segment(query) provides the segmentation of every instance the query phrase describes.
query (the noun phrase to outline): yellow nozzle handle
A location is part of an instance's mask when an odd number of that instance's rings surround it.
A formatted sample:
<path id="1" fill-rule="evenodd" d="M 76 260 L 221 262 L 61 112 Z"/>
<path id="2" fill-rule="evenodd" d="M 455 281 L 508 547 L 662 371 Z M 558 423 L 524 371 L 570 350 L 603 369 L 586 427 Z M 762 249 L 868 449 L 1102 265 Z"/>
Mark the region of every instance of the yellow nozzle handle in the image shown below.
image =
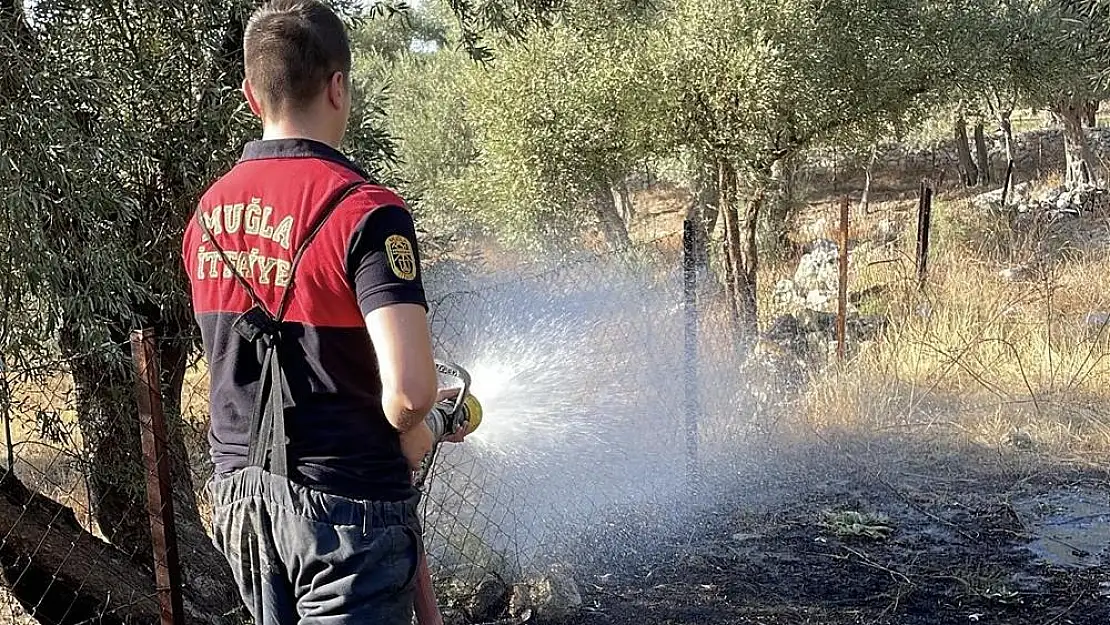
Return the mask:
<path id="1" fill-rule="evenodd" d="M 463 402 L 463 408 L 465 412 L 468 425 L 467 429 L 469 434 L 473 433 L 479 426 L 482 420 L 482 408 L 480 402 L 471 394 L 467 394 Z"/>

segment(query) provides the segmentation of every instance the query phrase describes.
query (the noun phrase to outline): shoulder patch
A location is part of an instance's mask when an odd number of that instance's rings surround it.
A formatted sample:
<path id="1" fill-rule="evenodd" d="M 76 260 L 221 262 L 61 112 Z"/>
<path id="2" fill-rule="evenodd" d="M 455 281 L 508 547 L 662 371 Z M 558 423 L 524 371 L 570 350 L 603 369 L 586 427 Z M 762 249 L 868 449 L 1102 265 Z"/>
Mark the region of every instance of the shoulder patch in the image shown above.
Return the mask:
<path id="1" fill-rule="evenodd" d="M 394 274 L 402 280 L 411 281 L 417 277 L 417 265 L 413 246 L 410 240 L 403 235 L 395 234 L 388 237 L 385 241 L 385 248 L 390 267 Z"/>

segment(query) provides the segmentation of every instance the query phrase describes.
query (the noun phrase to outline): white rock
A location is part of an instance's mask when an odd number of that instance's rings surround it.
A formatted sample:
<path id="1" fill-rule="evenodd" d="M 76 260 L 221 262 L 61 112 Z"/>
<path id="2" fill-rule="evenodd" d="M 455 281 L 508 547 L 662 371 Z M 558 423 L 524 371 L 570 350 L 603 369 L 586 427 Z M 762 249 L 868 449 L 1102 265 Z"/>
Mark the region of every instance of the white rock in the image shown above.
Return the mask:
<path id="1" fill-rule="evenodd" d="M 1056 201 L 1066 190 L 1064 187 L 1057 187 L 1049 191 L 1042 196 L 1042 201 L 1046 203 L 1055 203 Z"/>
<path id="2" fill-rule="evenodd" d="M 879 222 L 876 227 L 873 240 L 880 245 L 890 243 L 898 240 L 901 232 L 901 226 L 897 221 L 891 218 L 886 218 Z"/>
<path id="3" fill-rule="evenodd" d="M 772 296 L 773 301 L 776 305 L 788 308 L 800 307 L 804 301 L 800 296 L 794 282 L 789 279 L 781 279 L 775 285 Z"/>
<path id="4" fill-rule="evenodd" d="M 531 606 L 537 616 L 544 619 L 558 619 L 565 618 L 573 614 L 582 604 L 582 598 L 577 585 L 573 578 L 565 572 L 554 568 L 530 584 L 530 591 Z"/>
<path id="5" fill-rule="evenodd" d="M 1110 312 L 1098 311 L 1092 311 L 1087 314 L 1085 318 L 1085 324 L 1090 327 L 1099 328 L 1106 325 L 1110 325 Z"/>
<path id="6" fill-rule="evenodd" d="M 812 249 L 801 259 L 794 275 L 794 282 L 798 290 L 807 293 L 815 290 L 836 292 L 839 279 L 839 272 L 838 261 L 839 253 L 837 244 L 827 239 L 821 239 L 814 242 Z"/>
<path id="7" fill-rule="evenodd" d="M 1027 280 L 1030 276 L 1030 272 L 1028 268 L 1023 266 L 1017 266 L 1001 270 L 998 275 L 1004 280 L 1010 282 L 1019 282 Z"/>
<path id="8" fill-rule="evenodd" d="M 835 311 L 838 304 L 837 299 L 838 293 L 821 290 L 811 290 L 807 295 L 805 302 L 805 307 L 817 311 L 830 312 Z"/>

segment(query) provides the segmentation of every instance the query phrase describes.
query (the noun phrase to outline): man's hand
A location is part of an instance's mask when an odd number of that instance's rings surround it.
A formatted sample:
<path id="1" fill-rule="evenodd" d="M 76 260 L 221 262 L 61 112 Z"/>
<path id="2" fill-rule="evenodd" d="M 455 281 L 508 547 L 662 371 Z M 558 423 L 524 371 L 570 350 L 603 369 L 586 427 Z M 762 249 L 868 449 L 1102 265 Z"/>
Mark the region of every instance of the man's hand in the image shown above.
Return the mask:
<path id="1" fill-rule="evenodd" d="M 455 433 L 448 435 L 443 438 L 443 442 L 462 443 L 467 435 L 469 426 L 469 422 L 464 422 L 460 428 Z M 454 400 L 463 389 L 456 387 L 448 388 L 439 389 L 437 395 L 437 403 L 449 400 Z"/>
<path id="2" fill-rule="evenodd" d="M 402 451 L 412 471 L 419 470 L 425 458 L 432 451 L 433 435 L 426 422 L 422 420 L 414 427 L 400 435 L 400 440 Z"/>

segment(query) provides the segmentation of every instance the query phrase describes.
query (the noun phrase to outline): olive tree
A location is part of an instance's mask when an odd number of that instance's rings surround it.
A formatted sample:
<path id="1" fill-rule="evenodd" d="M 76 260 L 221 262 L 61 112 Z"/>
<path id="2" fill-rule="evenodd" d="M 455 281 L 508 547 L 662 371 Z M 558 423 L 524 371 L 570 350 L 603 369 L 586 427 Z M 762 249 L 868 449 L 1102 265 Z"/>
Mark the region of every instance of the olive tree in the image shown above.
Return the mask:
<path id="1" fill-rule="evenodd" d="M 128 337 L 132 329 L 149 326 L 157 332 L 164 404 L 170 425 L 174 500 L 189 616 L 215 623 L 240 606 L 224 561 L 212 547 L 201 517 L 184 437 L 180 401 L 186 369 L 199 350 L 180 253 L 181 235 L 203 188 L 235 161 L 243 142 L 259 130 L 241 98 L 243 28 L 256 0 L 75 2 L 68 0 L 0 0 L 0 348 L 6 368 L 32 371 L 43 362 L 62 362 L 75 383 L 75 409 L 93 518 L 108 543 L 82 528 L 71 511 L 30 489 L 9 471 L 0 482 L 0 530 L 6 535 L 0 578 L 21 602 L 47 623 L 155 621 L 158 608 L 153 598 L 152 557 Z M 381 121 L 382 109 L 372 97 L 359 100 L 348 147 L 380 178 L 394 150 Z M 353 2 L 332 2 L 343 15 L 355 17 Z"/>
<path id="2" fill-rule="evenodd" d="M 651 51 L 662 121 L 673 136 L 687 138 L 689 146 L 715 165 L 725 237 L 725 272 L 734 316 L 749 333 L 757 326 L 756 284 L 759 259 L 757 224 L 771 185 L 774 164 L 843 133 L 867 133 L 869 129 L 884 127 L 906 115 L 920 98 L 953 83 L 959 74 L 957 51 L 973 49 L 975 32 L 958 24 L 975 8 L 957 0 L 942 2 L 882 0 L 867 2 L 793 0 L 717 2 L 705 0 L 670 0 L 661 26 L 652 34 Z"/>

